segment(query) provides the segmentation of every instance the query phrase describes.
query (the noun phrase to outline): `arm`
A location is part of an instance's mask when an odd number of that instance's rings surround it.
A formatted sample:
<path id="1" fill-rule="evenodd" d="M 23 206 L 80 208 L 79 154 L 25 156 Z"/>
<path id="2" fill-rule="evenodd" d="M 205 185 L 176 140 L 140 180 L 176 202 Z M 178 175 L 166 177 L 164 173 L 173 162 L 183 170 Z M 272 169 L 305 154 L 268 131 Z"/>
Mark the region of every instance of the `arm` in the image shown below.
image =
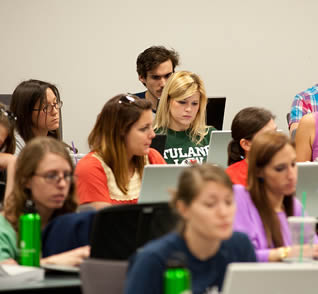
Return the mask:
<path id="1" fill-rule="evenodd" d="M 296 134 L 295 143 L 296 141 L 296 159 L 298 162 L 305 161 L 311 161 L 312 157 L 312 145 L 314 140 L 315 134 L 315 117 L 311 114 L 307 114 L 300 120 Z"/>
<path id="2" fill-rule="evenodd" d="M 81 204 L 88 204 L 92 206 L 97 209 L 104 207 L 111 204 L 106 174 L 99 160 L 96 158 L 90 156 L 85 158 L 83 158 L 79 161 L 76 167 L 75 174 L 77 178 L 76 184 L 77 186 L 77 191 L 79 198 Z"/>
<path id="3" fill-rule="evenodd" d="M 82 263 L 84 259 L 89 257 L 90 253 L 90 246 L 84 246 L 71 250 L 58 254 L 54 255 L 44 258 L 41 259 L 41 265 L 46 264 L 64 265 L 73 266 L 78 266 Z"/>

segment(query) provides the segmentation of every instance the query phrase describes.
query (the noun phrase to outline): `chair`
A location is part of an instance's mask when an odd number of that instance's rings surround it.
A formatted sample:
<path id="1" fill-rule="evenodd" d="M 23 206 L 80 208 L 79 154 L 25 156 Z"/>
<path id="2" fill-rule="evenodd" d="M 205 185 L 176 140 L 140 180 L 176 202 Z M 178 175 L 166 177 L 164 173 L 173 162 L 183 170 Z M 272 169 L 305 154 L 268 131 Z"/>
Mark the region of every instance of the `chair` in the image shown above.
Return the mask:
<path id="1" fill-rule="evenodd" d="M 225 109 L 226 99 L 225 97 L 209 97 L 208 100 L 206 108 L 206 122 L 208 126 L 214 126 L 217 130 L 222 130 L 223 126 L 224 114 Z"/>
<path id="2" fill-rule="evenodd" d="M 124 289 L 124 285 L 126 273 L 128 265 L 128 261 L 118 261 L 102 260 L 89 258 L 82 263 L 80 267 L 80 277 L 82 284 L 82 290 L 83 294 L 122 294 Z"/>
<path id="3" fill-rule="evenodd" d="M 90 243 L 91 247 L 91 257 L 114 260 L 126 260 L 148 241 L 159 237 L 175 228 L 177 217 L 172 211 L 168 203 L 152 203 L 150 204 L 142 204 L 120 205 L 107 207 L 97 212 L 93 224 Z"/>
<path id="4" fill-rule="evenodd" d="M 231 130 L 225 130 L 221 131 L 212 131 L 210 139 L 209 150 L 207 161 L 209 163 L 219 165 L 225 168 L 227 167 L 228 155 L 227 151 L 228 145 L 232 139 Z"/>

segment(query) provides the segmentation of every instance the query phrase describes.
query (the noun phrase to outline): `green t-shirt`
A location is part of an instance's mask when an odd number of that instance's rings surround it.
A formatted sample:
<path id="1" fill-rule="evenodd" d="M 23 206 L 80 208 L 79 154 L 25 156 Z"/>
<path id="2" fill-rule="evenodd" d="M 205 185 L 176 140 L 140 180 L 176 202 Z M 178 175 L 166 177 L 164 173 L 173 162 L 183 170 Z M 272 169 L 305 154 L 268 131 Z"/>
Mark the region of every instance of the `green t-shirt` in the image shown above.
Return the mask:
<path id="1" fill-rule="evenodd" d="M 211 132 L 214 128 L 210 127 L 207 134 L 201 142 L 197 144 L 192 141 L 188 131 L 176 131 L 169 129 L 167 131 L 167 138 L 164 153 L 164 158 L 167 163 L 172 164 L 188 164 L 194 161 L 201 164 L 206 161 L 208 153 Z M 161 133 L 158 129 L 157 133 Z"/>
<path id="2" fill-rule="evenodd" d="M 18 260 L 17 235 L 16 232 L 12 226 L 1 213 L 0 215 L 0 261 L 11 258 L 15 260 Z"/>

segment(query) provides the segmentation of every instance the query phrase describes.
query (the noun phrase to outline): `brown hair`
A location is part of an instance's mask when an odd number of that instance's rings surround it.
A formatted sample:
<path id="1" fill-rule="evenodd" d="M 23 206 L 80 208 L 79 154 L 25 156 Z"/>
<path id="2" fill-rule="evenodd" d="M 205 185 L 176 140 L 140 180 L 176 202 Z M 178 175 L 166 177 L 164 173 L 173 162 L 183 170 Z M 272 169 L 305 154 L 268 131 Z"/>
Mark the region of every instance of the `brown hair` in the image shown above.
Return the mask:
<path id="1" fill-rule="evenodd" d="M 117 185 L 124 194 L 127 194 L 129 181 L 128 168 L 128 161 L 125 143 L 125 138 L 133 124 L 138 121 L 143 112 L 147 110 L 151 110 L 151 103 L 144 99 L 139 99 L 137 96 L 131 95 L 127 97 L 133 99 L 128 101 L 125 94 L 120 94 L 107 101 L 97 118 L 95 125 L 88 138 L 89 147 L 98 154 L 111 169 L 113 171 Z M 142 176 L 145 160 L 144 156 L 133 156 L 133 162 L 138 173 Z"/>
<path id="2" fill-rule="evenodd" d="M 152 70 L 154 69 L 162 63 L 168 61 L 166 60 L 171 60 L 173 69 L 173 73 L 174 71 L 176 66 L 178 66 L 179 62 L 179 56 L 177 52 L 173 50 L 169 50 L 162 46 L 153 46 L 148 48 L 141 53 L 139 55 L 137 59 L 137 72 L 140 77 L 145 78 L 147 77 L 147 72 Z"/>
<path id="3" fill-rule="evenodd" d="M 235 116 L 232 122 L 231 129 L 232 135 L 232 139 L 228 146 L 228 165 L 230 165 L 241 160 L 245 157 L 245 152 L 240 144 L 240 140 L 243 139 L 252 140 L 253 136 L 265 126 L 270 120 L 276 117 L 269 111 L 263 108 L 253 107 L 247 107 L 238 112 Z"/>
<path id="4" fill-rule="evenodd" d="M 16 127 L 18 132 L 24 140 L 26 142 L 35 137 L 32 131 L 32 124 L 33 126 L 32 117 L 33 109 L 35 108 L 35 104 L 39 101 L 39 109 L 43 109 L 41 107 L 47 103 L 47 96 L 46 91 L 49 87 L 52 90 L 56 97 L 57 101 L 60 101 L 60 97 L 59 92 L 56 86 L 50 83 L 38 80 L 31 79 L 31 80 L 24 81 L 17 86 L 12 95 L 10 106 L 10 110 L 17 116 L 17 120 Z M 59 129 L 55 130 L 49 131 L 48 136 L 50 136 L 60 140 L 61 136 Z M 39 119 L 40 112 L 38 112 L 38 117 Z"/>
<path id="5" fill-rule="evenodd" d="M 16 145 L 16 142 L 14 134 L 15 125 L 16 119 L 15 114 L 7 110 L 5 106 L 1 103 L 0 104 L 0 125 L 3 125 L 7 130 L 8 134 L 6 138 L 1 147 L 1 152 L 14 154 Z"/>
<path id="6" fill-rule="evenodd" d="M 283 238 L 280 229 L 280 222 L 275 211 L 273 209 L 266 193 L 264 183 L 265 185 L 264 179 L 259 177 L 260 171 L 264 169 L 270 162 L 277 152 L 283 149 L 287 144 L 295 148 L 294 144 L 284 133 L 270 131 L 262 134 L 258 135 L 253 139 L 253 143 L 249 154 L 248 175 L 248 188 L 253 202 L 259 213 L 262 220 L 266 235 L 267 242 L 269 247 L 279 247 L 284 246 Z M 290 195 L 285 195 L 283 202 L 287 216 L 293 215 L 293 197 Z"/>
<path id="7" fill-rule="evenodd" d="M 73 174 L 74 170 L 73 163 L 69 154 L 62 143 L 53 138 L 39 136 L 29 141 L 19 155 L 16 164 L 16 168 L 13 191 L 12 192 L 5 201 L 4 206 L 4 210 L 5 216 L 16 230 L 18 229 L 18 221 L 19 217 L 23 212 L 25 205 L 27 199 L 33 198 L 30 189 L 26 187 L 27 183 L 37 170 L 37 168 L 47 153 L 53 153 L 60 156 L 66 160 L 69 164 Z M 69 194 L 62 208 L 55 210 L 55 211 L 52 217 L 75 211 L 77 207 L 77 199 L 75 193 L 75 184 L 73 178 L 70 185 Z"/>
<path id="8" fill-rule="evenodd" d="M 204 182 L 212 181 L 223 185 L 232 191 L 232 183 L 229 177 L 222 167 L 207 163 L 201 165 L 195 164 L 184 169 L 179 178 L 177 190 L 173 192 L 172 191 L 173 199 L 170 205 L 176 210 L 177 203 L 180 199 L 185 205 L 190 206 L 191 204 L 196 198 L 200 193 Z M 180 220 L 179 227 L 180 231 L 183 233 L 186 225 L 184 220 Z"/>

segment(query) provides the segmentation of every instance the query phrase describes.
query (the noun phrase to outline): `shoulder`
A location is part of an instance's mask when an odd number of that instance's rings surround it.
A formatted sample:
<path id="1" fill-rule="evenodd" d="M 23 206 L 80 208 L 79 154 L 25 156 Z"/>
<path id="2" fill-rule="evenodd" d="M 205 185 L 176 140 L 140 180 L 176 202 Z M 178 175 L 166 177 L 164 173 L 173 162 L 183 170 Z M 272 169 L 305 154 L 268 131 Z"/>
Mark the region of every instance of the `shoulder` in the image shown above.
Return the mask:
<path id="1" fill-rule="evenodd" d="M 142 92 L 132 94 L 142 99 L 145 99 L 146 91 Z"/>
<path id="2" fill-rule="evenodd" d="M 302 125 L 307 126 L 305 127 L 310 127 L 314 126 L 316 121 L 318 118 L 317 113 L 309 113 L 305 115 L 300 119 L 299 124 Z"/>
<path id="3" fill-rule="evenodd" d="M 250 195 L 247 189 L 242 185 L 236 184 L 234 185 L 233 186 L 233 191 L 236 197 L 237 196 L 242 197 L 246 197 L 250 198 Z"/>
<path id="4" fill-rule="evenodd" d="M 145 245 L 145 246 L 138 250 L 131 263 L 137 266 L 141 264 L 144 266 L 150 266 L 154 264 L 164 267 L 166 262 L 173 252 L 179 251 L 182 246 L 182 241 L 177 233 L 170 233 L 160 238 L 152 241 L 151 241 Z"/>
<path id="5" fill-rule="evenodd" d="M 76 167 L 76 172 L 88 170 L 86 169 L 96 167 L 101 167 L 101 161 L 95 156 L 95 152 L 91 152 L 86 155 L 80 160 L 79 161 Z"/>
<path id="6" fill-rule="evenodd" d="M 166 163 L 164 159 L 160 153 L 156 150 L 152 148 L 150 148 L 148 155 L 149 162 L 152 164 L 164 164 Z"/>
<path id="7" fill-rule="evenodd" d="M 245 233 L 239 232 L 233 232 L 232 237 L 222 243 L 222 250 L 228 253 L 228 256 L 235 261 L 256 261 L 256 258 L 254 248 L 248 237 Z"/>
<path id="8" fill-rule="evenodd" d="M 315 85 L 299 93 L 295 96 L 295 98 L 299 98 L 310 95 L 314 95 L 318 93 L 318 84 L 316 85 Z"/>

